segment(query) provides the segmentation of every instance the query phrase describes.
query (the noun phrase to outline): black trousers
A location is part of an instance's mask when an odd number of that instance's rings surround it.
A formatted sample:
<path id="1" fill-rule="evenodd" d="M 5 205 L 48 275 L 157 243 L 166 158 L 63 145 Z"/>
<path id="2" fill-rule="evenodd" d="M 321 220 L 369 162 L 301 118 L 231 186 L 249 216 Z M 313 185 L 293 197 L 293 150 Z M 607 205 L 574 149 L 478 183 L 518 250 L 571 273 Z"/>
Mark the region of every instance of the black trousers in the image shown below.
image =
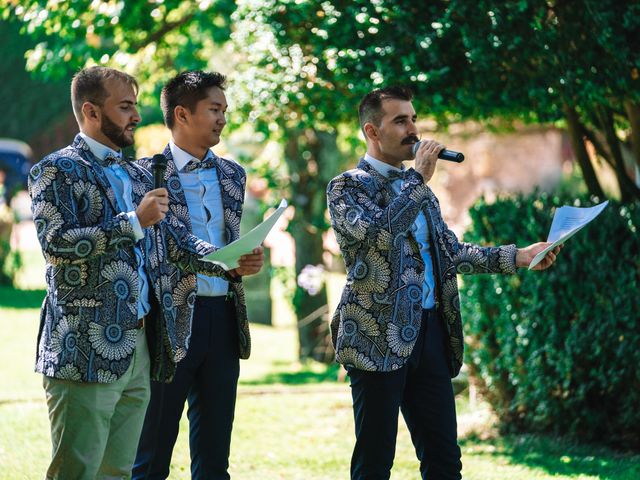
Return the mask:
<path id="1" fill-rule="evenodd" d="M 188 401 L 189 439 L 191 462 L 191 474 L 193 479 L 229 479 L 228 462 L 239 372 L 238 329 L 232 302 L 225 301 L 225 297 L 197 297 L 192 325 L 192 334 L 187 355 L 178 365 L 173 383 L 166 384 L 152 382 L 150 400 L 133 470 L 133 479 L 166 479 L 169 475 L 170 463 L 185 402 Z"/>
<path id="2" fill-rule="evenodd" d="M 389 479 L 395 453 L 399 412 L 401 411 L 408 427 L 420 465 L 421 479 L 437 480 L 446 479 L 461 479 L 461 453 L 457 443 L 457 430 L 454 395 L 449 370 L 446 363 L 445 332 L 439 315 L 433 310 L 423 310 L 422 323 L 416 344 L 406 365 L 401 369 L 391 372 L 370 372 L 349 368 L 348 372 L 351 384 L 355 424 L 356 441 L 351 463 L 351 479 L 356 480 L 374 480 Z"/>

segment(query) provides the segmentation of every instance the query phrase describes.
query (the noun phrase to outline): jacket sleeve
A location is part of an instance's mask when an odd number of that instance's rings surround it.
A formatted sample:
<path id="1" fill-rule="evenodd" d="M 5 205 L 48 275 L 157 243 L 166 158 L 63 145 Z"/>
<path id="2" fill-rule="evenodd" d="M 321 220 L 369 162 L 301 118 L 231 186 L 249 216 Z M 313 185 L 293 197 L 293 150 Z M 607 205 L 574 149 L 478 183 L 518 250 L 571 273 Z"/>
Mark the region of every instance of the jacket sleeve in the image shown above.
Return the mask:
<path id="1" fill-rule="evenodd" d="M 407 235 L 411 228 L 420 210 L 422 203 L 426 200 L 428 189 L 419 173 L 410 168 L 400 193 L 385 208 L 381 208 L 370 198 L 370 194 L 366 190 L 365 183 L 372 180 L 370 176 L 359 178 L 361 174 L 348 172 L 332 180 L 329 184 L 327 190 L 328 205 L 332 226 L 338 235 L 347 243 L 362 242 L 374 243 L 380 247 L 391 248 L 394 240 L 398 235 Z"/>
<path id="2" fill-rule="evenodd" d="M 72 161 L 65 157 L 46 157 L 31 169 L 28 181 L 28 188 L 32 203 L 32 211 L 37 233 L 46 261 L 54 265 L 69 263 L 82 263 L 109 252 L 116 251 L 126 246 L 134 245 L 136 240 L 134 230 L 127 213 L 121 213 L 107 220 L 102 218 L 105 198 L 91 181 L 84 181 L 79 178 L 71 178 L 69 167 Z M 90 225 L 86 219 L 94 219 Z M 79 188 L 85 189 L 82 193 Z"/>
<path id="3" fill-rule="evenodd" d="M 169 261 L 185 271 L 191 273 L 200 274 L 208 276 L 221 277 L 230 282 L 235 282 L 239 280 L 232 276 L 219 265 L 207 261 L 201 260 L 201 257 L 217 250 L 217 247 L 199 238 L 191 233 L 170 208 L 166 218 L 161 224 L 161 228 L 163 229 L 164 237 L 167 241 L 167 253 Z"/>
<path id="4" fill-rule="evenodd" d="M 428 204 L 433 207 L 427 210 L 431 218 L 431 224 L 443 233 L 434 236 L 440 244 L 438 249 L 448 255 L 458 274 L 478 274 L 482 273 L 497 274 L 514 274 L 516 270 L 515 258 L 517 249 L 514 244 L 495 247 L 485 247 L 470 243 L 460 242 L 454 232 L 448 228 L 441 216 L 439 202 L 433 193 L 429 192 Z"/>

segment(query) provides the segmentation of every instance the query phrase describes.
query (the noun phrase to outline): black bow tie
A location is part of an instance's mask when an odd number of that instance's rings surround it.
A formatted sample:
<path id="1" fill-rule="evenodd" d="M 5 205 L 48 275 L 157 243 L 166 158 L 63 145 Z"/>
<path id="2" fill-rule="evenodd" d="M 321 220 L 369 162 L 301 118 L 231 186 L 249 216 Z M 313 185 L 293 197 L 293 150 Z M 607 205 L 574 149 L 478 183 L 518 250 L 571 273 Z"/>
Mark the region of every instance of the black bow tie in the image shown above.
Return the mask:
<path id="1" fill-rule="evenodd" d="M 102 166 L 104 167 L 108 167 L 114 165 L 114 164 L 118 164 L 122 166 L 127 161 L 121 156 L 119 156 L 114 154 L 110 152 L 111 153 L 108 153 L 106 157 L 102 160 L 98 159 L 98 163 Z"/>
<path id="2" fill-rule="evenodd" d="M 215 158 L 209 157 L 201 161 L 198 161 L 194 159 L 190 160 L 182 169 L 183 172 L 191 172 L 198 169 L 209 169 L 215 167 Z"/>
<path id="3" fill-rule="evenodd" d="M 395 170 L 390 170 L 387 175 L 387 177 L 390 182 L 394 182 L 395 181 L 400 180 L 404 181 L 406 173 L 406 170 L 401 170 L 399 171 Z"/>

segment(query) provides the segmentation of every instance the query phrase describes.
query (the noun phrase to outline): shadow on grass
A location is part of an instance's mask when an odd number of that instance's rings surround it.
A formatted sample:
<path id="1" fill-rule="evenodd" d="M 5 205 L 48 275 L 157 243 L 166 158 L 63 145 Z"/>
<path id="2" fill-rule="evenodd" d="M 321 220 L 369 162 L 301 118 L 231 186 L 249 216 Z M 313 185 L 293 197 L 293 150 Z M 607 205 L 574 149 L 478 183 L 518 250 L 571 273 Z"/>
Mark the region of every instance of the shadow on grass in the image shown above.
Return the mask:
<path id="1" fill-rule="evenodd" d="M 44 289 L 34 290 L 19 290 L 9 286 L 0 286 L 0 307 L 22 309 L 27 309 L 40 308 L 46 292 Z"/>
<path id="2" fill-rule="evenodd" d="M 540 469 L 552 475 L 576 476 L 587 475 L 604 480 L 630 480 L 640 478 L 640 455 L 621 453 L 602 446 L 585 444 L 577 444 L 566 439 L 546 436 L 520 435 L 508 435 L 492 440 L 482 440 L 475 436 L 469 436 L 459 441 L 461 448 L 465 449 L 467 453 L 475 456 L 498 457 L 506 458 L 511 464 L 526 466 L 530 468 Z"/>
<path id="3" fill-rule="evenodd" d="M 239 384 L 248 386 L 282 384 L 289 385 L 298 385 L 315 384 L 327 382 L 333 383 L 338 381 L 340 367 L 336 363 L 325 367 L 315 367 L 313 368 L 303 365 L 299 371 L 278 371 L 267 374 L 260 378 L 248 380 L 241 380 Z"/>

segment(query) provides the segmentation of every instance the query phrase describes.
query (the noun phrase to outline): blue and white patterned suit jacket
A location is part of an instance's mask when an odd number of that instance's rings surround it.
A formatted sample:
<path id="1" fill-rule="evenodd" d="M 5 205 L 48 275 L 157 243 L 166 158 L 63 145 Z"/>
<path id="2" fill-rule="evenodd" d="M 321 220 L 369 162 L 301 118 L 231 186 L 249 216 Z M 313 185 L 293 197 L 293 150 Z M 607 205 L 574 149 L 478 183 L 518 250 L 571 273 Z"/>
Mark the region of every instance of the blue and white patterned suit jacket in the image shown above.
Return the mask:
<path id="1" fill-rule="evenodd" d="M 30 170 L 29 190 L 36 229 L 46 262 L 47 293 L 42 306 L 35 371 L 51 377 L 87 382 L 110 383 L 122 376 L 129 366 L 136 345 L 137 305 L 139 290 L 134 232 L 126 213 L 121 212 L 108 179 L 84 140 L 78 135 L 70 146 L 48 155 Z M 176 313 L 180 305 L 187 302 L 184 285 L 170 275 L 166 260 L 168 256 L 188 269 L 196 268 L 197 258 L 213 250 L 212 246 L 196 238 L 184 229 L 172 233 L 178 239 L 165 242 L 163 228 L 145 228 L 145 265 L 156 299 L 161 306 L 159 319 L 149 343 L 152 363 L 152 379 L 168 382 L 173 376 L 177 362 L 186 355 L 191 325 Z M 138 205 L 143 195 L 153 187 L 151 174 L 134 163 L 128 162 L 124 167 L 132 180 L 134 205 Z"/>
<path id="2" fill-rule="evenodd" d="M 243 168 L 236 162 L 216 156 L 215 168 L 220 182 L 227 244 L 232 242 L 239 238 L 240 230 L 240 224 L 246 184 L 246 174 Z M 249 325 L 247 315 L 244 289 L 242 282 L 229 276 L 221 267 L 207 262 L 200 262 L 209 266 L 209 271 L 196 271 L 206 275 L 223 277 L 229 281 L 230 294 L 233 298 L 238 326 L 239 348 L 240 358 L 245 359 L 249 358 L 251 346 Z M 174 160 L 168 144 L 162 154 L 168 159 L 165 174 L 165 182 L 169 195 L 171 216 L 175 221 L 169 222 L 172 227 L 182 227 L 191 232 L 192 228 L 186 199 Z M 174 275 L 180 278 L 185 292 L 194 299 L 197 291 L 197 278 L 191 271 L 180 271 L 179 267 L 167 266 L 175 270 Z M 139 164 L 147 169 L 151 170 L 151 158 L 144 158 L 139 160 Z M 193 309 L 180 311 L 179 315 L 191 318 Z"/>
<path id="3" fill-rule="evenodd" d="M 515 246 L 483 247 L 460 242 L 443 221 L 438 201 L 419 173 L 412 169 L 407 172 L 400 194 L 394 194 L 389 180 L 362 159 L 357 167 L 338 176 L 329 183 L 327 191 L 331 220 L 347 268 L 347 280 L 339 305 L 331 322 L 332 335 L 337 362 L 367 371 L 391 371 L 402 367 L 408 359 L 416 342 L 421 321 L 424 264 L 411 229 L 420 210 L 424 212 L 428 223 L 436 285 L 436 307 L 444 320 L 449 337 L 448 348 L 451 376 L 458 375 L 463 359 L 463 336 L 456 273 L 515 273 Z"/>

